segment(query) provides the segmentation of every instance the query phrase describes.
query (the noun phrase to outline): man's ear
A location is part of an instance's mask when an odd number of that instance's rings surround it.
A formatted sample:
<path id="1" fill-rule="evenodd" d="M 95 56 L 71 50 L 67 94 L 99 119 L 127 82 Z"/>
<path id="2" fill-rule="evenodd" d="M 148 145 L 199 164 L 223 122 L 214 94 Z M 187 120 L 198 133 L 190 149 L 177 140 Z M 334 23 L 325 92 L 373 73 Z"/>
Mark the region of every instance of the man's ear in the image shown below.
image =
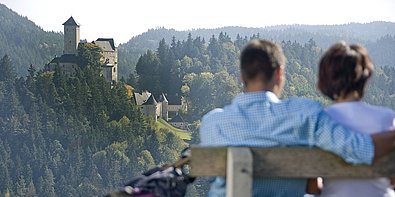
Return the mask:
<path id="1" fill-rule="evenodd" d="M 279 81 L 284 80 L 285 74 L 285 70 L 284 66 L 282 66 L 278 67 L 275 71 L 274 76 L 275 74 L 274 78 L 275 76 L 276 81 L 281 82 Z"/>

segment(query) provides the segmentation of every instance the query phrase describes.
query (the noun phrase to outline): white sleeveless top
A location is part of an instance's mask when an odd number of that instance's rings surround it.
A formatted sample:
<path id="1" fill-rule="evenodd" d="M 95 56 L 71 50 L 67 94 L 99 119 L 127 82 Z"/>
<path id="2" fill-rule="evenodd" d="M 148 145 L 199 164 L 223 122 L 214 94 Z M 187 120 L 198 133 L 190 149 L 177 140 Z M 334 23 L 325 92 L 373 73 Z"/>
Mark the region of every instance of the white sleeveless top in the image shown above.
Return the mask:
<path id="1" fill-rule="evenodd" d="M 389 130 L 390 129 L 395 127 L 395 112 L 387 108 L 369 105 L 363 102 L 358 101 L 356 102 L 347 102 L 334 104 L 326 108 L 325 111 L 334 119 L 342 124 L 346 127 L 363 133 L 371 134 Z M 353 196 L 364 197 L 395 197 L 395 193 L 391 186 L 389 178 L 361 179 L 324 179 L 324 187 L 321 196 L 324 197 L 349 197 Z"/>

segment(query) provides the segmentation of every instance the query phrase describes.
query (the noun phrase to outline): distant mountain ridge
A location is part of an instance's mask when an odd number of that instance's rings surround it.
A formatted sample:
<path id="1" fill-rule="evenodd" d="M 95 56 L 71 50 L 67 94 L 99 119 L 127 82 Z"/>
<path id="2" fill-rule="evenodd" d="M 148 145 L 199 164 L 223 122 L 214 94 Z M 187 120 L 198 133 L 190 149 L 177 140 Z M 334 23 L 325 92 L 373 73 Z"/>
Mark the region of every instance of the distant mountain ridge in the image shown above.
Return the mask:
<path id="1" fill-rule="evenodd" d="M 378 22 L 364 23 L 355 23 L 336 25 L 280 25 L 257 28 L 233 26 L 209 29 L 196 29 L 181 31 L 163 28 L 151 29 L 141 34 L 130 39 L 125 45 L 137 43 L 140 40 L 144 40 L 148 43 L 164 38 L 169 42 L 174 35 L 178 40 L 183 40 L 187 38 L 188 33 L 190 33 L 194 36 L 201 36 L 207 40 L 213 35 L 217 35 L 223 32 L 228 34 L 231 38 L 235 39 L 238 33 L 241 36 L 249 36 L 259 33 L 261 38 L 269 39 L 273 39 L 277 41 L 286 40 L 301 42 L 306 42 L 311 38 L 315 38 L 319 33 L 323 36 L 337 38 L 350 39 L 350 41 L 374 41 L 385 35 L 395 35 L 395 22 L 388 22 L 376 21 Z M 322 47 L 328 47 L 328 41 L 317 42 L 317 44 Z"/>
<path id="2" fill-rule="evenodd" d="M 173 36 L 178 40 L 185 40 L 190 32 L 193 37 L 199 36 L 208 41 L 213 35 L 217 36 L 222 32 L 226 33 L 234 40 L 238 35 L 250 37 L 255 34 L 262 38 L 272 40 L 279 42 L 284 41 L 295 41 L 301 43 L 306 43 L 312 38 L 318 46 L 325 49 L 332 44 L 341 40 L 349 42 L 362 44 L 368 48 L 375 63 L 382 66 L 390 65 L 394 65 L 395 59 L 395 23 L 378 21 L 364 24 L 358 23 L 354 23 L 338 25 L 280 25 L 261 28 L 257 28 L 239 27 L 235 26 L 210 29 L 195 29 L 183 31 L 178 31 L 174 29 L 159 28 L 157 29 L 151 29 L 137 36 L 135 36 L 126 43 L 119 45 L 119 64 L 124 73 L 129 70 L 133 70 L 139 56 L 149 49 L 155 50 L 159 41 L 163 38 L 170 44 Z"/>
<path id="3" fill-rule="evenodd" d="M 63 37 L 61 33 L 51 32 L 47 32 L 45 31 L 27 18 L 20 15 L 8 8 L 4 5 L 0 3 L 0 55 L 1 57 L 7 54 L 11 57 L 16 71 L 19 75 L 24 75 L 27 73 L 27 69 L 32 63 L 35 67 L 39 67 L 41 68 L 52 59 L 54 55 L 61 54 L 63 47 Z"/>

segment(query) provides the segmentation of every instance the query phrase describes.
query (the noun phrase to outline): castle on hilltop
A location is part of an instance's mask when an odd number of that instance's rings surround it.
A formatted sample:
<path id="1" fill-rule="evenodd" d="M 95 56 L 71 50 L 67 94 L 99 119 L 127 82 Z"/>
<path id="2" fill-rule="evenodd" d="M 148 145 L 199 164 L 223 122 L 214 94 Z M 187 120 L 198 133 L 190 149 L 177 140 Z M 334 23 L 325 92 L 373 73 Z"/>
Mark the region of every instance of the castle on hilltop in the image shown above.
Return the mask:
<path id="1" fill-rule="evenodd" d="M 64 47 L 63 54 L 59 57 L 55 57 L 51 62 L 47 64 L 47 70 L 52 71 L 58 66 L 65 75 L 72 76 L 76 73 L 76 68 L 80 66 L 79 64 L 78 51 L 78 47 L 81 43 L 80 38 L 80 24 L 75 21 L 73 17 L 70 17 L 67 21 L 63 23 L 64 29 Z M 117 63 L 118 59 L 117 48 L 115 45 L 113 38 L 98 38 L 98 40 L 91 42 L 101 48 L 103 57 L 102 62 L 105 62 L 102 66 L 103 75 L 107 81 L 112 82 L 118 80 L 118 72 Z"/>

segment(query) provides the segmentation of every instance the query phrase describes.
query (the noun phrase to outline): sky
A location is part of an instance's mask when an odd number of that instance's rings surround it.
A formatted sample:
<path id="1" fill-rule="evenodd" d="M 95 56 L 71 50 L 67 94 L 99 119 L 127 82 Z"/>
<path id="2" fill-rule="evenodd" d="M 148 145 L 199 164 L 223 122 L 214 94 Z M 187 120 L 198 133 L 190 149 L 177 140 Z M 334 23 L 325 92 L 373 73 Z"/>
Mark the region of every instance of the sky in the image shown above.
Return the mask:
<path id="1" fill-rule="evenodd" d="M 284 24 L 343 24 L 351 22 L 365 23 L 375 21 L 388 21 L 395 22 L 395 0 L 270 0 L 241 0 L 237 1 L 231 0 L 116 0 L 0 0 L 0 2 L 21 15 L 27 17 L 45 30 L 61 32 L 63 28 L 62 24 L 71 16 L 81 24 L 81 39 L 92 41 L 99 37 L 113 37 L 118 44 L 126 42 L 134 36 L 141 34 L 149 29 L 158 27 L 173 28 L 177 30 L 187 30 L 199 28 L 212 28 L 228 26 L 261 27 Z"/>

